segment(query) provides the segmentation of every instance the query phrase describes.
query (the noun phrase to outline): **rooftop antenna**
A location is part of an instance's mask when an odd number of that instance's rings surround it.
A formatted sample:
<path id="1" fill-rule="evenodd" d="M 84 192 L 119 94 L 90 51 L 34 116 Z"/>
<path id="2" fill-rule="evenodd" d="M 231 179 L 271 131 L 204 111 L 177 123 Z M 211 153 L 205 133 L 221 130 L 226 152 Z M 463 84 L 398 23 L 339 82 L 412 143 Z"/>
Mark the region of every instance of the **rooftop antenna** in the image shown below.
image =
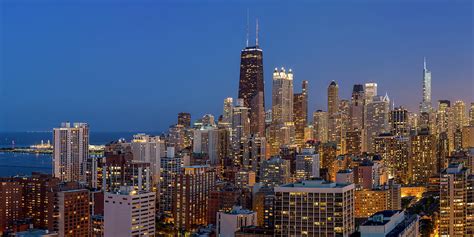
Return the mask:
<path id="1" fill-rule="evenodd" d="M 249 10 L 247 7 L 247 21 L 246 36 L 246 47 L 249 47 Z"/>
<path id="2" fill-rule="evenodd" d="M 426 71 L 427 66 L 426 68 L 426 57 L 424 57 L 424 68 Z"/>
<path id="3" fill-rule="evenodd" d="M 259 28 L 258 17 L 256 20 L 256 46 L 258 46 L 258 41 L 259 33 L 258 35 Z"/>

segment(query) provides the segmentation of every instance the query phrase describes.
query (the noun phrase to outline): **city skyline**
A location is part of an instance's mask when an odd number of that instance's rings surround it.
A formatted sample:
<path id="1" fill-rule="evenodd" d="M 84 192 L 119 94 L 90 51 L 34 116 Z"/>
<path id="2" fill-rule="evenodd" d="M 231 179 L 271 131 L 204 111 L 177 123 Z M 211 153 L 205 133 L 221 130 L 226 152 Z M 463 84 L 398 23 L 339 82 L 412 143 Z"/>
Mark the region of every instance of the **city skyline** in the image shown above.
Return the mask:
<path id="1" fill-rule="evenodd" d="M 294 71 L 295 85 L 300 85 L 303 80 L 309 81 L 308 96 L 308 114 L 320 109 L 327 111 L 327 86 L 334 79 L 339 86 L 339 99 L 350 99 L 353 85 L 376 81 L 380 95 L 388 93 L 395 106 L 403 105 L 415 113 L 422 99 L 423 57 L 427 57 L 427 66 L 432 73 L 432 105 L 436 108 L 438 99 L 461 100 L 468 104 L 473 101 L 472 50 L 472 3 L 465 1 L 449 4 L 443 1 L 432 3 L 429 8 L 420 12 L 421 3 L 383 3 L 379 5 L 347 2 L 345 7 L 322 1 L 314 4 L 286 5 L 282 2 L 272 4 L 271 9 L 286 9 L 281 14 L 293 19 L 283 20 L 263 11 L 265 4 L 232 3 L 210 6 L 195 4 L 185 6 L 169 3 L 154 4 L 144 0 L 142 5 L 124 2 L 88 9 L 88 3 L 50 4 L 24 4 L 6 1 L 2 18 L 4 22 L 2 49 L 2 69 L 0 96 L 5 103 L 5 108 L 0 117 L 0 131 L 50 130 L 62 121 L 87 121 L 95 131 L 166 131 L 169 125 L 176 123 L 177 112 L 190 112 L 193 120 L 209 113 L 217 118 L 222 112 L 222 101 L 229 96 L 237 100 L 239 77 L 239 53 L 246 45 L 246 8 L 250 9 L 250 41 L 256 37 L 251 28 L 257 16 L 260 24 L 259 45 L 265 52 L 264 69 L 266 111 L 271 107 L 271 83 L 273 68 L 285 67 Z M 64 81 L 85 93 L 72 93 L 63 86 Z M 191 15 L 183 19 L 176 18 L 172 12 Z M 67 104 L 75 107 L 55 110 L 52 105 L 63 106 Z M 196 31 L 195 26 L 207 26 L 205 32 Z M 438 35 L 435 27 L 450 34 Z M 136 18 L 129 21 L 119 14 Z M 406 18 L 399 19 L 402 8 Z M 197 55 L 203 56 L 203 60 L 193 60 Z M 312 11 L 304 10 L 305 6 L 313 6 Z M 188 22 L 194 16 L 198 17 L 195 22 Z M 31 120 L 31 113 L 40 119 Z M 141 113 L 130 115 L 129 110 Z M 387 19 L 383 22 L 373 22 L 383 18 Z M 104 13 L 105 7 L 110 8 L 110 12 Z M 440 12 L 446 13 L 445 17 L 438 16 Z M 27 20 L 24 14 L 33 14 Z M 391 26 L 390 30 L 381 27 Z"/>

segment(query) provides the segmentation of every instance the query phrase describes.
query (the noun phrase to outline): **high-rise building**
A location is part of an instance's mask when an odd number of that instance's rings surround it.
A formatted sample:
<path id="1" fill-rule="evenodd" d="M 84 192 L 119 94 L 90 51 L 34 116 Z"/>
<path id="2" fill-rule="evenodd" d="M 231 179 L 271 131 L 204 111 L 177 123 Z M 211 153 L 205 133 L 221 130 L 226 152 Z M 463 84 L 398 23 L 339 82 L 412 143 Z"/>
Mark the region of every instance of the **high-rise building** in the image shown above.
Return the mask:
<path id="1" fill-rule="evenodd" d="M 389 121 L 390 127 L 390 131 L 392 135 L 397 136 L 408 137 L 410 132 L 410 129 L 408 121 L 408 114 L 409 114 L 408 110 L 401 106 L 390 111 Z"/>
<path id="2" fill-rule="evenodd" d="M 293 112 L 295 128 L 295 140 L 296 144 L 301 146 L 305 143 L 304 136 L 304 130 L 307 125 L 308 109 L 308 81 L 302 81 L 302 93 L 294 93 L 294 101 Z"/>
<path id="3" fill-rule="evenodd" d="M 368 103 L 369 102 L 371 101 L 373 97 L 378 95 L 377 88 L 377 83 L 371 82 L 367 82 L 369 83 L 365 83 L 365 99 Z"/>
<path id="4" fill-rule="evenodd" d="M 238 98 L 245 100 L 243 106 L 250 108 L 251 133 L 254 134 L 264 135 L 265 127 L 265 119 L 264 84 L 263 61 L 263 52 L 258 43 L 258 23 L 257 26 L 257 37 L 255 46 L 249 47 L 247 42 L 247 47 L 241 51 L 240 74 Z"/>
<path id="5" fill-rule="evenodd" d="M 244 159 L 244 154 L 248 148 L 247 149 L 248 140 L 250 136 L 250 127 L 249 108 L 245 106 L 243 99 L 238 99 L 237 104 L 233 110 L 232 135 L 232 145 L 234 156 L 234 164 L 239 165 L 243 165 Z"/>
<path id="6" fill-rule="evenodd" d="M 150 164 L 150 168 L 152 179 L 153 185 L 158 185 L 160 178 L 160 173 L 161 163 L 160 165 L 161 157 L 165 157 L 165 141 L 156 136 L 151 136 L 144 134 L 135 134 L 131 142 L 131 146 L 133 157 L 133 159 L 137 161 L 146 162 Z"/>
<path id="7" fill-rule="evenodd" d="M 337 112 L 338 114 L 339 98 L 339 88 L 336 82 L 334 81 L 332 81 L 329 86 L 328 89 L 328 115 L 329 117 L 334 116 Z"/>
<path id="8" fill-rule="evenodd" d="M 408 184 L 408 179 L 407 175 L 409 172 L 410 142 L 408 137 L 403 137 L 395 136 L 391 134 L 382 134 L 374 139 L 374 152 L 382 157 L 387 169 L 389 178 L 393 178 L 398 183 Z"/>
<path id="9" fill-rule="evenodd" d="M 240 230 L 241 227 L 250 226 L 257 226 L 257 213 L 253 211 L 244 209 L 240 207 L 236 206 L 232 210 L 228 211 L 219 211 L 217 214 L 217 227 L 216 231 L 217 236 L 226 237 L 230 237 L 235 236 L 235 232 Z"/>
<path id="10" fill-rule="evenodd" d="M 409 171 L 408 175 L 412 183 L 428 183 L 429 178 L 434 175 L 438 174 L 436 156 L 435 152 L 436 146 L 435 136 L 429 133 L 425 130 L 416 135 L 412 136 L 411 137 Z"/>
<path id="11" fill-rule="evenodd" d="M 420 113 L 430 113 L 432 108 L 431 99 L 431 71 L 427 69 L 426 62 L 426 58 L 424 59 L 423 74 L 423 96 L 422 101 L 420 105 Z"/>
<path id="12" fill-rule="evenodd" d="M 54 128 L 53 132 L 54 142 L 53 160 L 54 168 L 54 176 L 58 178 L 62 181 L 81 181 L 86 182 L 86 162 L 89 155 L 89 126 L 85 123 L 76 123 L 72 124 L 67 122 L 61 124 L 61 128 Z"/>
<path id="13" fill-rule="evenodd" d="M 351 129 L 356 130 L 354 129 L 362 130 L 364 126 L 364 110 L 365 98 L 364 89 L 363 85 L 359 84 L 355 84 L 353 88 L 350 106 L 350 119 Z"/>
<path id="14" fill-rule="evenodd" d="M 216 174 L 214 170 L 208 166 L 186 166 L 182 168 L 182 172 L 176 176 L 175 189 L 173 204 L 173 217 L 175 226 L 179 229 L 183 229 L 190 230 L 198 225 L 207 225 L 207 209 L 209 196 L 210 192 L 214 189 L 215 185 Z"/>
<path id="15" fill-rule="evenodd" d="M 467 210 L 473 206 L 468 205 L 468 198 L 473 196 L 472 179 L 469 175 L 469 170 L 462 165 L 463 164 L 452 163 L 441 173 L 440 184 L 440 207 L 439 236 L 473 236 L 468 233 L 468 226 L 472 225 L 472 220 L 470 216 L 468 219 L 468 213 L 472 215 L 472 210 Z"/>
<path id="16" fill-rule="evenodd" d="M 296 183 L 286 184 L 275 188 L 275 194 L 276 198 L 274 207 L 275 227 L 275 236 L 340 236 L 347 237 L 354 232 L 355 228 L 354 217 L 354 184 L 343 184 L 329 183 L 322 180 L 306 180 Z"/>
<path id="17" fill-rule="evenodd" d="M 231 126 L 233 118 L 233 98 L 229 97 L 225 99 L 224 100 L 223 112 L 222 119 L 222 123 L 223 123 L 227 126 Z"/>
<path id="18" fill-rule="evenodd" d="M 346 132 L 344 146 L 345 144 L 344 154 L 358 155 L 361 154 L 362 144 L 362 135 L 360 130 L 356 129 L 355 130 Z"/>
<path id="19" fill-rule="evenodd" d="M 282 147 L 294 144 L 295 134 L 295 130 L 293 118 L 293 74 L 290 68 L 288 72 L 283 68 L 279 71 L 276 67 L 273 74 L 272 95 L 272 123 L 269 129 L 270 134 L 269 135 L 270 155 L 277 155 L 281 147 Z"/>
<path id="20" fill-rule="evenodd" d="M 105 191 L 114 192 L 120 189 L 121 186 L 130 186 L 134 187 L 137 191 L 145 190 L 149 191 L 153 190 L 150 163 L 142 161 L 133 160 L 133 155 L 130 153 L 123 153 L 119 154 L 106 154 L 106 161 L 105 166 L 103 169 L 103 180 L 102 189 Z"/>
<path id="21" fill-rule="evenodd" d="M 334 81 L 332 81 L 329 86 L 328 89 L 328 140 L 331 141 L 336 141 L 337 139 L 337 116 L 339 108 L 339 89 L 337 83 Z"/>
<path id="22" fill-rule="evenodd" d="M 138 192 L 131 187 L 122 186 L 120 191 L 112 193 L 105 193 L 104 208 L 104 236 L 155 236 L 155 204 L 156 192 Z"/>
<path id="23" fill-rule="evenodd" d="M 361 237 L 382 237 L 387 236 L 410 237 L 415 237 L 419 236 L 419 216 L 415 214 L 411 215 L 404 211 L 398 210 L 384 210 L 379 212 L 375 213 L 365 222 L 359 227 Z"/>
<path id="24" fill-rule="evenodd" d="M 375 137 L 379 136 L 380 134 L 389 132 L 390 128 L 389 127 L 389 103 L 390 101 L 387 95 L 383 96 L 373 97 L 373 101 L 367 104 L 366 113 L 366 119 L 365 123 L 366 131 L 366 135 L 365 142 L 368 152 L 374 152 L 374 141 Z"/>
<path id="25" fill-rule="evenodd" d="M 391 183 L 393 184 L 383 186 L 373 189 L 357 189 L 355 192 L 355 218 L 366 218 L 380 211 L 387 210 L 401 210 L 401 194 L 400 190 L 401 186 L 399 184 L 395 184 Z"/>
<path id="26" fill-rule="evenodd" d="M 23 206 L 24 204 L 22 199 L 23 195 L 22 188 L 21 184 L 17 181 L 0 181 L 0 234 L 7 233 L 9 231 L 13 231 L 14 223 L 17 221 L 23 220 L 25 218 L 25 214 L 23 210 Z"/>
<path id="27" fill-rule="evenodd" d="M 277 156 L 276 156 L 262 162 L 260 172 L 260 182 L 265 186 L 273 187 L 290 182 L 290 162 Z"/>
<path id="28" fill-rule="evenodd" d="M 90 194 L 89 190 L 85 189 L 75 189 L 69 190 L 61 191 L 57 193 L 57 208 L 58 212 L 56 224 L 55 228 L 58 232 L 59 236 L 82 236 L 86 237 L 91 236 L 91 227 L 90 204 Z"/>
<path id="29" fill-rule="evenodd" d="M 462 101 L 459 100 L 455 102 L 453 108 L 453 112 L 454 128 L 457 130 L 461 130 L 463 126 L 466 126 L 467 124 L 466 109 L 465 103 Z"/>
<path id="30" fill-rule="evenodd" d="M 173 208 L 173 204 L 175 196 L 176 188 L 176 178 L 182 171 L 183 161 L 183 157 L 177 156 L 174 152 L 174 148 L 168 146 L 167 150 L 166 157 L 162 157 L 161 162 L 161 173 L 160 182 L 159 195 L 157 196 L 159 205 L 158 204 L 158 209 L 159 213 L 171 216 Z"/>
<path id="31" fill-rule="evenodd" d="M 316 141 L 321 141 L 319 142 L 326 143 L 328 140 L 328 116 L 327 112 L 320 110 L 318 110 L 313 113 L 313 119 L 314 137 Z"/>
<path id="32" fill-rule="evenodd" d="M 346 149 L 345 151 L 346 145 L 346 139 L 347 133 L 348 131 L 352 131 L 351 128 L 351 101 L 345 99 L 341 99 L 339 102 L 339 113 L 337 114 L 336 125 L 336 130 L 337 134 L 336 139 L 338 146 L 340 149 L 338 150 L 338 154 L 346 154 Z"/>
<path id="33" fill-rule="evenodd" d="M 182 125 L 186 128 L 189 128 L 191 125 L 191 114 L 186 112 L 180 112 L 178 115 L 178 119 L 177 123 L 178 125 Z"/>
<path id="34" fill-rule="evenodd" d="M 471 102 L 469 112 L 469 124 L 470 126 L 474 126 L 474 102 Z"/>
<path id="35" fill-rule="evenodd" d="M 300 180 L 303 180 L 311 178 L 319 177 L 320 175 L 320 169 L 319 154 L 315 153 L 315 152 L 314 148 L 303 148 L 301 152 L 301 153 L 296 156 L 295 173 L 296 178 Z"/>

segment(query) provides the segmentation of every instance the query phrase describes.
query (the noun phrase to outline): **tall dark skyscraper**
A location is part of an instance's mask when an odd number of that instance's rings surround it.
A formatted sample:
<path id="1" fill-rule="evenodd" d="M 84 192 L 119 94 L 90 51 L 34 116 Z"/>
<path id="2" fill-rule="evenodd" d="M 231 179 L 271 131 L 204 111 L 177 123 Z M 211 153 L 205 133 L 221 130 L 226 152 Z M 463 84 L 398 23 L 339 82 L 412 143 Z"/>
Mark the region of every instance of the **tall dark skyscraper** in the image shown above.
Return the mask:
<path id="1" fill-rule="evenodd" d="M 251 132 L 253 134 L 258 134 L 263 137 L 265 126 L 264 89 L 263 59 L 263 52 L 258 43 L 258 21 L 257 23 L 256 46 L 248 46 L 248 39 L 247 42 L 247 47 L 241 51 L 240 76 L 238 97 L 244 100 L 244 106 L 250 108 Z"/>

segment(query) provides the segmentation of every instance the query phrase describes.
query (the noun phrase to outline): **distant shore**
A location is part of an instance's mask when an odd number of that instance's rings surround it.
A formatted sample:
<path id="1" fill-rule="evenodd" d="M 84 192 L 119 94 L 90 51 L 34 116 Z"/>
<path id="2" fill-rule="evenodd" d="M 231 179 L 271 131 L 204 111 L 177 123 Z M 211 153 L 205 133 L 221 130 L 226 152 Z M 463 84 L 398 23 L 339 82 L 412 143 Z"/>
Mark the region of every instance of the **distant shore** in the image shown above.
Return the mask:
<path id="1" fill-rule="evenodd" d="M 53 149 L 35 149 L 27 147 L 18 147 L 16 148 L 0 148 L 0 152 L 20 153 L 37 154 L 51 154 L 53 153 Z M 103 151 L 91 150 L 90 149 L 89 154 L 94 155 L 100 155 L 104 152 Z"/>

